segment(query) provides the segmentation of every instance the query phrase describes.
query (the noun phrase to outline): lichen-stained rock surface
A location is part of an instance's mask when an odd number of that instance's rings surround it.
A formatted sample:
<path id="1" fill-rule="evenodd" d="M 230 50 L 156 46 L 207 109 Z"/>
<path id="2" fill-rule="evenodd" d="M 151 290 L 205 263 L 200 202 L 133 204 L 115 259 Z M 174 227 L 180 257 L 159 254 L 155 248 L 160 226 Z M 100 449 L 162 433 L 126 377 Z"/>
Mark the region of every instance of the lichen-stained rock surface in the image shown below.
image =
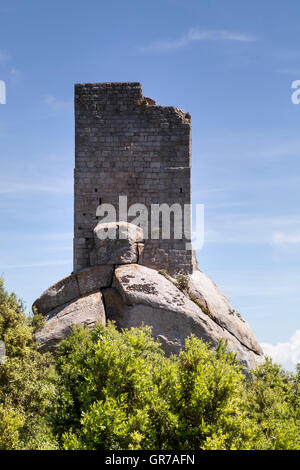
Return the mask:
<path id="1" fill-rule="evenodd" d="M 84 269 L 76 274 L 76 278 L 77 278 L 80 295 L 85 295 L 98 289 L 108 286 L 112 282 L 113 270 L 113 266 L 100 265 Z"/>
<path id="2" fill-rule="evenodd" d="M 64 278 L 48 288 L 47 290 L 43 292 L 39 298 L 35 301 L 33 305 L 33 309 L 37 309 L 38 313 L 45 315 L 50 311 L 55 308 L 59 306 L 67 303 L 79 297 L 80 297 L 79 289 L 77 280 L 75 276 L 71 275 L 65 278 Z"/>
<path id="3" fill-rule="evenodd" d="M 228 299 L 214 282 L 202 272 L 200 270 L 196 270 L 189 278 L 188 291 L 191 297 L 197 300 L 198 304 L 206 309 L 207 309 L 213 320 L 219 325 L 227 330 L 248 348 L 258 354 L 263 354 L 262 348 L 260 346 L 249 325 L 246 321 L 231 305 Z"/>
<path id="4" fill-rule="evenodd" d="M 66 337 L 70 331 L 72 325 L 92 326 L 99 322 L 105 324 L 106 320 L 114 320 L 119 328 L 129 328 L 143 325 L 151 325 L 154 338 L 158 338 L 167 354 L 178 353 L 184 346 L 186 337 L 192 334 L 215 346 L 220 338 L 228 340 L 228 349 L 236 353 L 239 361 L 247 372 L 264 361 L 262 351 L 248 324 L 231 306 L 228 300 L 216 285 L 200 271 L 196 271 L 190 276 L 184 276 L 183 291 L 178 288 L 174 278 L 166 277 L 155 270 L 138 264 L 123 264 L 115 266 L 97 266 L 86 269 L 68 277 L 48 289 L 34 304 L 46 317 L 46 324 L 36 336 L 40 351 L 54 351 L 59 341 Z"/>
<path id="5" fill-rule="evenodd" d="M 70 333 L 72 325 L 81 325 L 87 327 L 92 327 L 98 323 L 106 324 L 104 306 L 101 292 L 96 292 L 80 298 L 74 301 L 61 306 L 49 312 L 46 317 L 46 324 L 36 335 L 36 339 L 39 344 L 39 352 L 54 351 L 61 340 L 65 338 Z"/>
<path id="6" fill-rule="evenodd" d="M 45 315 L 52 310 L 71 301 L 75 300 L 82 296 L 101 288 L 107 286 L 112 282 L 113 268 L 112 266 L 97 266 L 85 269 L 76 274 L 73 274 L 61 280 L 44 291 L 38 299 L 33 303 L 33 309 L 36 309 L 41 314 Z"/>
<path id="7" fill-rule="evenodd" d="M 90 260 L 92 265 L 96 265 L 100 264 L 111 265 L 133 263 L 138 263 L 139 255 L 141 248 L 141 244 L 143 241 L 143 230 L 139 227 L 133 224 L 125 222 L 111 222 L 109 223 L 98 223 L 94 229 L 94 242 L 95 246 L 91 253 Z M 107 238 L 107 232 L 109 232 L 109 236 Z"/>
<path id="8" fill-rule="evenodd" d="M 250 349 L 226 329 L 217 323 L 194 302 L 180 291 L 174 284 L 156 271 L 146 267 L 133 264 L 117 266 L 112 286 L 103 290 L 107 319 L 114 320 L 120 328 L 128 328 L 144 324 L 152 326 L 153 337 L 159 338 L 166 353 L 178 353 L 184 346 L 185 339 L 192 333 L 196 336 L 215 346 L 220 338 L 228 339 L 228 347 L 231 351 L 236 352 L 239 360 L 247 371 L 263 361 L 263 356 Z"/>

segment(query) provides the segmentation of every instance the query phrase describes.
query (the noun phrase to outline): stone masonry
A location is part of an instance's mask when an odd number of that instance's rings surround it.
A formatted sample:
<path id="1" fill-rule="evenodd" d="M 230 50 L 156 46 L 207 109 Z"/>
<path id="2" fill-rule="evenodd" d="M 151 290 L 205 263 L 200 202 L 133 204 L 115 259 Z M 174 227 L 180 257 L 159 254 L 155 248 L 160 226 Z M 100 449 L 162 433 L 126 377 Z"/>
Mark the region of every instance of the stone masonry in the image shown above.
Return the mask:
<path id="1" fill-rule="evenodd" d="M 74 273 L 91 265 L 90 255 L 94 247 L 93 229 L 99 221 L 96 215 L 97 206 L 110 202 L 118 209 L 119 196 L 128 196 L 128 206 L 137 203 L 142 203 L 150 210 L 151 204 L 161 204 L 166 203 L 170 206 L 177 202 L 182 206 L 191 203 L 191 128 L 190 115 L 175 107 L 157 106 L 153 100 L 143 97 L 141 83 L 132 82 L 128 83 L 75 84 L 75 216 L 74 239 Z M 170 273 L 182 271 L 190 274 L 193 270 L 193 253 L 186 250 L 187 238 L 163 240 L 160 235 L 158 240 L 146 240 L 141 264 L 154 269 L 164 269 Z M 133 220 L 128 217 L 128 223 Z"/>

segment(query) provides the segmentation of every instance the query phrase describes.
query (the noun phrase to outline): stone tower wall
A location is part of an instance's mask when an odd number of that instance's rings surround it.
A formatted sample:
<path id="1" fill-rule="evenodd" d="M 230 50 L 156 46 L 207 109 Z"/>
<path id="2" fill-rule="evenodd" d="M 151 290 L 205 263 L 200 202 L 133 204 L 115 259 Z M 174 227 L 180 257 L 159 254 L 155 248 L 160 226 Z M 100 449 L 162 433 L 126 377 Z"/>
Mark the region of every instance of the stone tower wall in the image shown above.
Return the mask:
<path id="1" fill-rule="evenodd" d="M 153 100 L 143 98 L 141 83 L 121 83 L 75 84 L 75 216 L 74 239 L 74 272 L 90 266 L 90 252 L 93 247 L 93 229 L 97 223 L 96 210 L 99 204 L 110 203 L 118 207 L 119 195 L 128 196 L 128 206 L 135 203 L 144 203 L 150 209 L 151 204 L 173 203 L 191 204 L 191 131 L 190 116 L 175 107 L 156 106 Z M 153 240 L 147 239 L 145 245 L 142 264 L 155 269 L 164 269 L 172 274 L 181 270 L 187 272 L 192 272 L 192 252 L 186 250 L 186 240 Z"/>

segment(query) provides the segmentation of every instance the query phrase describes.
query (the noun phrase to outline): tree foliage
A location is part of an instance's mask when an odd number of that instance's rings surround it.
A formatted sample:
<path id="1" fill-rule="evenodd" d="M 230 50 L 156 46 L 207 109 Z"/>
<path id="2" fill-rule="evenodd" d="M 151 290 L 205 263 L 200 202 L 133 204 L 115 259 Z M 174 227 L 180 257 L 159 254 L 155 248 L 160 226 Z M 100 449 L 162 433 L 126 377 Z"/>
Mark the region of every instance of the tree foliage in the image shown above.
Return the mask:
<path id="1" fill-rule="evenodd" d="M 61 343 L 54 360 L 49 354 L 40 355 L 33 335 L 42 322 L 40 316 L 26 317 L 22 304 L 14 294 L 8 294 L 0 280 L 0 340 L 5 341 L 7 354 L 6 362 L 0 366 L 0 449 L 129 449 L 195 450 L 200 449 L 300 449 L 299 408 L 299 368 L 295 374 L 285 372 L 269 359 L 246 379 L 234 355 L 226 350 L 226 344 L 221 341 L 215 351 L 194 336 L 187 338 L 185 349 L 177 356 L 166 357 L 157 341 L 153 341 L 150 327 L 134 328 L 121 332 L 110 322 L 106 327 L 99 325 L 92 329 L 78 327 Z"/>
<path id="2" fill-rule="evenodd" d="M 13 294 L 8 294 L 4 287 L 3 279 L 0 279 L 0 340 L 5 341 L 6 353 L 5 363 L 0 365 L 0 449 L 37 449 L 56 448 L 56 443 L 50 430 L 47 418 L 49 409 L 54 396 L 55 385 L 51 377 L 51 358 L 49 354 L 43 355 L 39 354 L 33 337 L 34 333 L 41 324 L 41 318 L 37 315 L 33 317 L 26 317 L 22 302 Z"/>
<path id="3" fill-rule="evenodd" d="M 62 342 L 57 359 L 57 371 L 60 378 L 60 390 L 55 413 L 57 430 L 61 433 L 61 446 L 66 449 L 212 449 L 295 449 L 300 447 L 299 412 L 299 375 L 286 374 L 269 360 L 255 371 L 250 380 L 246 380 L 233 354 L 226 351 L 226 345 L 220 342 L 216 352 L 194 336 L 187 339 L 185 349 L 177 356 L 165 357 L 159 345 L 151 338 L 151 330 L 147 327 L 118 332 L 112 323 L 105 327 L 100 325 L 91 331 L 77 327 L 71 336 Z"/>

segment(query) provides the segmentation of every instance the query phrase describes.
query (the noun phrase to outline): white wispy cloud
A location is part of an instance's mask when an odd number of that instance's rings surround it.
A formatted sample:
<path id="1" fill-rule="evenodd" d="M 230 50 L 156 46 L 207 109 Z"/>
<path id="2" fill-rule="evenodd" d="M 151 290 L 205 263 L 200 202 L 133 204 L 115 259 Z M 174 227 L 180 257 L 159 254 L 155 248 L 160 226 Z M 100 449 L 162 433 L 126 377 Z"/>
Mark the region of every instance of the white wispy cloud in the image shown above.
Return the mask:
<path id="1" fill-rule="evenodd" d="M 205 243 L 243 244 L 260 244 L 277 245 L 286 243 L 293 244 L 300 243 L 300 217 L 296 216 L 281 216 L 274 217 L 266 215 L 264 216 L 256 216 L 244 214 L 225 214 L 207 218 L 205 222 Z"/>
<path id="2" fill-rule="evenodd" d="M 222 186 L 215 188 L 203 188 L 199 189 L 197 186 L 199 182 L 197 180 L 195 184 L 196 188 L 193 192 L 193 198 L 194 202 L 203 202 L 204 198 L 207 200 L 209 196 L 213 196 L 218 193 L 224 193 L 229 194 L 233 191 L 238 191 L 247 188 L 259 188 L 268 186 L 271 187 L 290 187 L 293 185 L 298 185 L 300 182 L 300 176 L 296 174 L 291 176 L 284 177 L 280 177 L 260 178 L 259 177 L 253 178 L 228 179 L 227 186 Z M 237 201 L 234 205 L 245 205 L 246 203 L 244 200 L 242 203 Z"/>
<path id="3" fill-rule="evenodd" d="M 155 51 L 166 52 L 171 50 L 184 48 L 184 47 L 193 42 L 206 41 L 224 41 L 247 42 L 251 42 L 257 39 L 253 36 L 241 33 L 228 31 L 224 30 L 202 30 L 195 28 L 191 28 L 180 37 L 176 39 L 156 41 L 146 46 L 139 47 L 141 48 L 139 49 L 145 52 L 150 51 Z"/>
<path id="4" fill-rule="evenodd" d="M 299 232 L 293 233 L 275 232 L 272 236 L 271 243 L 275 245 L 295 245 L 300 244 L 300 230 Z"/>
<path id="5" fill-rule="evenodd" d="M 63 232 L 59 233 L 48 233 L 40 234 L 36 235 L 38 239 L 43 240 L 72 240 L 73 236 L 73 233 L 71 232 Z"/>
<path id="6" fill-rule="evenodd" d="M 271 357 L 275 362 L 281 364 L 285 368 L 289 370 L 294 370 L 296 365 L 296 364 L 300 362 L 300 329 L 295 332 L 288 342 L 280 342 L 274 345 L 269 343 L 262 343 L 261 345 L 266 355 Z"/>
<path id="7" fill-rule="evenodd" d="M 273 56 L 277 59 L 284 62 L 289 62 L 293 63 L 293 64 L 299 60 L 300 56 L 300 51 L 297 49 L 292 49 L 280 48 L 282 49 L 277 49 L 273 52 Z"/>
<path id="8" fill-rule="evenodd" d="M 45 267 L 62 265 L 66 265 L 71 263 L 71 259 L 61 260 L 48 261 L 32 263 L 25 263 L 6 265 L 0 267 L 3 269 L 17 269 L 26 268 Z"/>
<path id="9" fill-rule="evenodd" d="M 206 209 L 220 209 L 229 208 L 245 206 L 249 203 L 245 201 L 230 201 L 228 202 L 212 203 L 205 204 Z"/>
<path id="10" fill-rule="evenodd" d="M 300 139 L 292 139 L 286 140 L 286 139 L 282 142 L 277 142 L 275 145 L 267 147 L 258 151 L 257 156 L 259 158 L 271 158 L 284 157 L 282 158 L 291 157 L 299 157 L 300 153 Z"/>
<path id="11" fill-rule="evenodd" d="M 12 67 L 9 72 L 10 80 L 13 85 L 16 85 L 20 79 L 21 75 L 21 73 L 17 68 L 13 67 Z"/>
<path id="12" fill-rule="evenodd" d="M 197 158 L 199 153 L 199 158 L 205 156 L 206 160 L 210 159 L 210 164 L 212 164 L 220 159 L 219 155 L 222 155 L 222 161 L 225 157 L 228 163 L 236 161 L 240 163 L 242 158 L 246 164 L 248 159 L 252 162 L 256 160 L 260 162 L 262 158 L 267 161 L 285 159 L 285 166 L 287 158 L 297 159 L 300 154 L 300 139 L 296 132 L 292 132 L 284 131 L 282 134 L 274 132 L 266 133 L 248 131 L 244 132 L 230 132 L 218 135 L 218 139 L 217 143 L 212 137 L 203 138 L 201 143 L 196 135 L 194 141 L 194 154 Z M 300 75 L 294 78 L 300 78 Z M 249 183 L 256 182 L 254 180 Z M 256 174 L 259 182 L 260 180 Z"/>
<path id="13" fill-rule="evenodd" d="M 3 234 L 3 231 L 0 235 L 0 241 L 2 235 L 5 239 L 9 235 L 10 240 L 14 240 L 33 241 L 68 241 L 72 241 L 73 237 L 73 232 L 61 232 L 53 233 L 49 232 L 43 233 L 37 233 L 35 232 L 31 233 L 25 232 L 27 233 L 12 232 L 8 234 L 8 233 Z"/>
<path id="14" fill-rule="evenodd" d="M 265 319 L 268 315 L 271 318 L 278 315 L 278 310 L 272 310 L 272 302 L 276 299 L 275 303 L 278 305 L 279 299 L 287 298 L 297 305 L 300 300 L 299 285 L 299 274 L 297 269 L 291 269 L 287 272 L 282 266 L 263 270 L 250 268 L 246 265 L 244 269 L 235 269 L 228 267 L 226 269 L 215 269 L 211 274 L 212 277 L 226 294 L 230 298 L 238 297 L 249 300 L 244 308 L 244 312 L 246 315 L 251 311 L 263 313 Z M 279 309 L 282 316 L 282 310 Z M 256 300 L 253 300 L 255 296 Z"/>
<path id="15" fill-rule="evenodd" d="M 73 108 L 73 104 L 72 100 L 62 100 L 58 99 L 53 95 L 47 95 L 44 100 L 44 103 L 49 106 L 52 110 L 59 111 L 71 111 Z"/>
<path id="16" fill-rule="evenodd" d="M 300 69 L 296 67 L 290 67 L 288 68 L 284 68 L 279 70 L 280 73 L 285 74 L 292 75 L 296 77 L 300 77 Z"/>
<path id="17" fill-rule="evenodd" d="M 73 184 L 71 180 L 69 181 L 63 180 L 65 181 L 58 181 L 50 183 L 48 182 L 44 184 L 24 183 L 17 182 L 1 181 L 0 186 L 0 194 L 19 194 L 39 192 L 52 193 L 73 193 Z"/>
<path id="18" fill-rule="evenodd" d="M 8 54 L 0 50 L 0 64 L 3 64 L 10 60 L 11 58 Z"/>

